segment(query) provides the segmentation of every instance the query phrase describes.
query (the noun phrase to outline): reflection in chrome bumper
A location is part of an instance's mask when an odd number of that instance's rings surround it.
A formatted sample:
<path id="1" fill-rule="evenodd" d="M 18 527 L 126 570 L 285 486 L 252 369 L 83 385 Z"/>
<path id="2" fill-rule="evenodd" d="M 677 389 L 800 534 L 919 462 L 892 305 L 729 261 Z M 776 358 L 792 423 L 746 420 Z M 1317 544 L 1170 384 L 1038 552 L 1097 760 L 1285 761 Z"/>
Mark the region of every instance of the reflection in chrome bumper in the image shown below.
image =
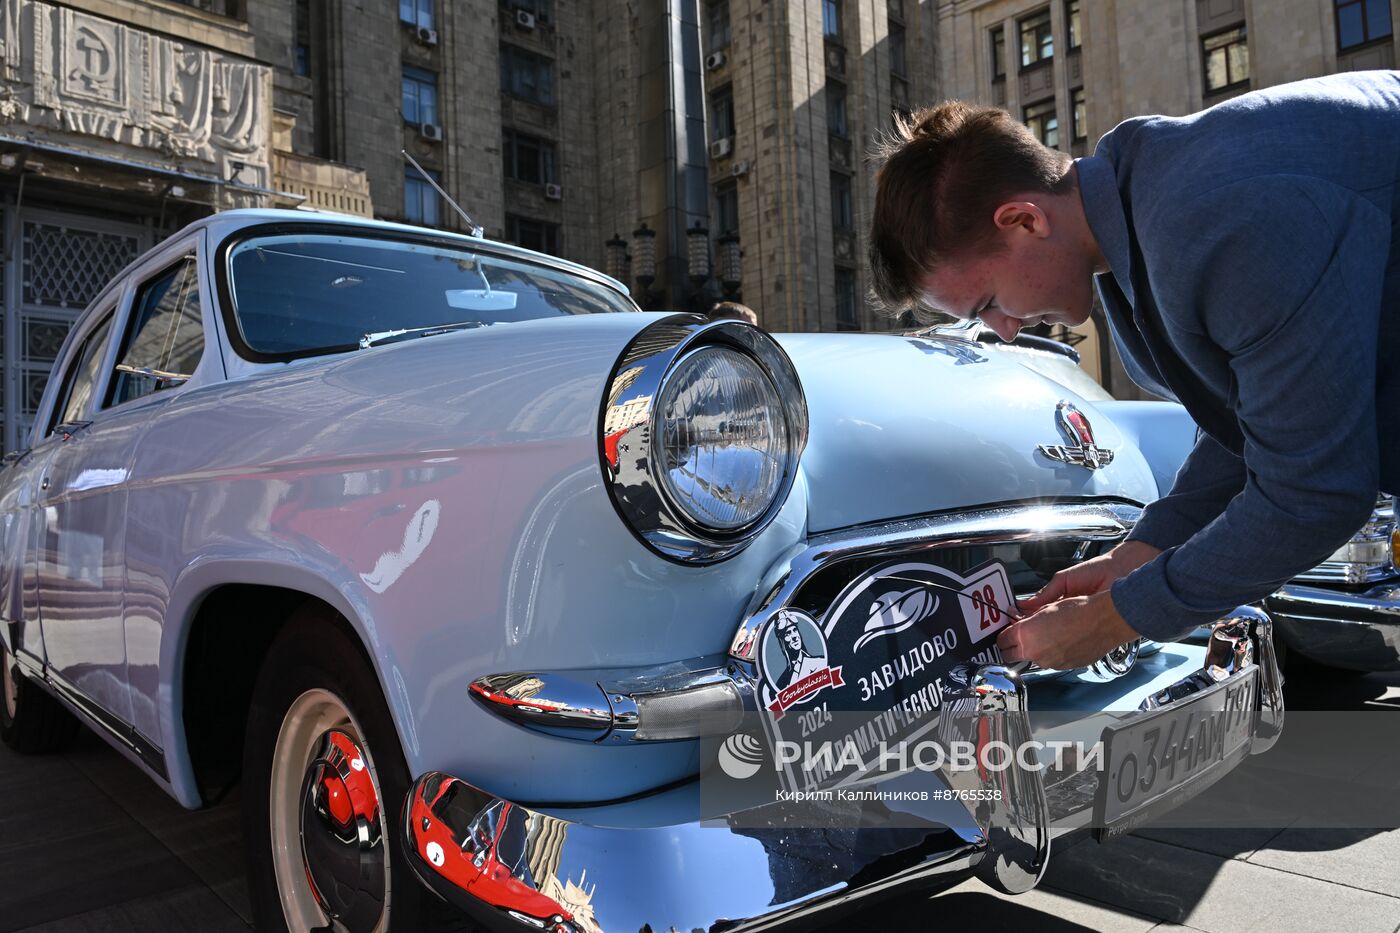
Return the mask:
<path id="1" fill-rule="evenodd" d="M 416 780 L 407 800 L 402 843 L 408 863 L 433 891 L 487 928 L 588 933 L 650 929 L 760 930 L 807 920 L 835 921 L 843 911 L 886 893 L 934 893 L 975 875 L 999 890 L 1020 893 L 1036 885 L 1048 862 L 1051 836 L 1084 825 L 1087 813 L 1050 807 L 1040 771 L 1014 770 L 989 774 L 966 771 L 948 778 L 955 789 L 979 781 L 1002 792 L 999 804 L 970 811 L 954 799 L 938 814 L 943 822 L 908 828 L 853 823 L 845 828 L 805 828 L 788 803 L 772 803 L 744 813 L 742 820 L 721 816 L 702 821 L 695 783 L 611 806 L 537 809 L 502 800 L 448 775 L 432 771 Z M 1189 701 L 1197 691 L 1260 670 L 1259 711 L 1250 750 L 1256 754 L 1275 742 L 1283 721 L 1281 679 L 1273 655 L 1268 615 L 1243 608 L 1217 623 L 1205 667 L 1164 691 L 1152 709 Z M 940 733 L 946 741 L 971 735 L 1015 745 L 1031 736 L 1024 685 L 1006 667 L 982 667 L 946 699 Z M 1211 783 L 1238 762 L 1230 761 L 1161 802 L 1174 805 Z"/>
<path id="2" fill-rule="evenodd" d="M 1320 587 L 1288 584 L 1265 601 L 1289 647 L 1311 660 L 1338 667 L 1369 671 L 1400 670 L 1400 581 L 1393 580 L 1362 592 L 1353 593 Z"/>

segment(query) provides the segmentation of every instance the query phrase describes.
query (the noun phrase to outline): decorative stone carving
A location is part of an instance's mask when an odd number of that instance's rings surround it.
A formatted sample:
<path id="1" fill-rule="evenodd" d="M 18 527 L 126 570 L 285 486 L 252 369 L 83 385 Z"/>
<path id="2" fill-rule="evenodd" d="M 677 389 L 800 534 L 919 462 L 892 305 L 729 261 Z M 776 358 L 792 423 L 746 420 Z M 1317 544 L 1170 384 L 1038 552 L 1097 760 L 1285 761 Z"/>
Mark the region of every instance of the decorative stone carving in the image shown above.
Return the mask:
<path id="1" fill-rule="evenodd" d="M 195 169 L 228 180 L 236 162 L 243 164 L 237 179 L 244 184 L 266 186 L 270 178 L 272 69 L 209 49 L 140 30 L 122 23 L 37 0 L 0 0 L 0 120 L 55 134 L 97 137 L 128 147 L 157 151 L 169 158 L 211 163 L 210 168 Z"/>

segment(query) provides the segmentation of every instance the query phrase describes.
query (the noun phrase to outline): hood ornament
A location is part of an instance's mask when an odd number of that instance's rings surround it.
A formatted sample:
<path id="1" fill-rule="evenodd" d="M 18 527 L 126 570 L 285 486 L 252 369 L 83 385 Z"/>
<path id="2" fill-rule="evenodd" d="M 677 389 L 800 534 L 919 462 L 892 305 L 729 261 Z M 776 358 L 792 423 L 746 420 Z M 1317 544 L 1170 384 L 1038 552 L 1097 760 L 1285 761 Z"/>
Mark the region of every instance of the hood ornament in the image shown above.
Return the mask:
<path id="1" fill-rule="evenodd" d="M 1070 441 L 1070 445 L 1038 445 L 1037 451 L 1053 460 L 1094 470 L 1110 465 L 1115 453 L 1110 449 L 1098 447 L 1095 443 L 1092 428 L 1086 416 L 1067 400 L 1061 400 L 1056 407 L 1056 417 L 1060 431 Z"/>

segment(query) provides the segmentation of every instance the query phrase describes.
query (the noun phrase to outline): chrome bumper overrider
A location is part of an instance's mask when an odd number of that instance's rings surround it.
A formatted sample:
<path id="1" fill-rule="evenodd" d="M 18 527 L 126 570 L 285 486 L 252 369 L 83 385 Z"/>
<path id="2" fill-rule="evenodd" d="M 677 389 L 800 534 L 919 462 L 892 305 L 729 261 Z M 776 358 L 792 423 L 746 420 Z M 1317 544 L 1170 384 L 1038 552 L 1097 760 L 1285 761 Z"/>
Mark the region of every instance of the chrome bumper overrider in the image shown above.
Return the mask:
<path id="1" fill-rule="evenodd" d="M 624 802 L 590 807 L 533 808 L 498 798 L 449 775 L 432 771 L 417 779 L 407 799 L 402 844 L 408 861 L 431 890 L 488 928 L 504 930 L 606 931 L 667 930 L 760 930 L 819 919 L 825 923 L 881 894 L 939 891 L 973 875 L 1004 892 L 1019 893 L 1034 887 L 1048 865 L 1052 837 L 1090 822 L 1083 808 L 1068 812 L 1048 802 L 1045 772 L 1020 768 L 991 773 L 976 770 L 922 775 L 932 788 L 997 790 L 1001 799 L 974 805 L 951 799 L 926 826 L 903 828 L 860 821 L 866 803 L 844 803 L 845 828 L 804 828 L 797 803 L 775 802 L 736 814 L 702 814 L 697 782 Z M 1172 708 L 1219 684 L 1236 683 L 1258 672 L 1259 688 L 1249 752 L 1258 753 L 1274 743 L 1283 724 L 1282 683 L 1273 653 L 1270 621 L 1264 613 L 1246 607 L 1215 624 L 1202 668 L 1154 692 L 1143 709 Z M 945 741 L 966 737 L 1016 744 L 1032 736 L 1026 685 L 1008 668 L 985 665 L 946 697 L 937 730 Z M 1157 802 L 1169 807 L 1218 779 L 1238 762 L 1225 761 Z"/>
<path id="2" fill-rule="evenodd" d="M 1314 586 L 1288 584 L 1266 600 L 1266 608 L 1275 619 L 1282 636 L 1290 647 L 1311 660 L 1338 667 L 1369 671 L 1400 670 L 1400 580 L 1392 580 L 1361 592 L 1349 592 Z"/>

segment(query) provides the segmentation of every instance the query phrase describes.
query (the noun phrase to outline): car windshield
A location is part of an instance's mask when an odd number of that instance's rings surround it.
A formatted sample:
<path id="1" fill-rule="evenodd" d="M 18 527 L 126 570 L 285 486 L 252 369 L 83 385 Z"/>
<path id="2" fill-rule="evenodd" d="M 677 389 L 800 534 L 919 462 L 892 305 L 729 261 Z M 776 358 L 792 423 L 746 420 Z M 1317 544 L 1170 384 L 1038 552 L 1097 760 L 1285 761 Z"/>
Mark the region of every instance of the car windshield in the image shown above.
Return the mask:
<path id="1" fill-rule="evenodd" d="M 636 310 L 620 293 L 568 272 L 458 246 L 344 234 L 307 233 L 259 236 L 238 243 L 230 250 L 228 265 L 234 314 L 243 342 L 256 353 L 285 356 L 354 348 L 367 336 L 406 329 L 495 324 L 558 316 Z"/>

